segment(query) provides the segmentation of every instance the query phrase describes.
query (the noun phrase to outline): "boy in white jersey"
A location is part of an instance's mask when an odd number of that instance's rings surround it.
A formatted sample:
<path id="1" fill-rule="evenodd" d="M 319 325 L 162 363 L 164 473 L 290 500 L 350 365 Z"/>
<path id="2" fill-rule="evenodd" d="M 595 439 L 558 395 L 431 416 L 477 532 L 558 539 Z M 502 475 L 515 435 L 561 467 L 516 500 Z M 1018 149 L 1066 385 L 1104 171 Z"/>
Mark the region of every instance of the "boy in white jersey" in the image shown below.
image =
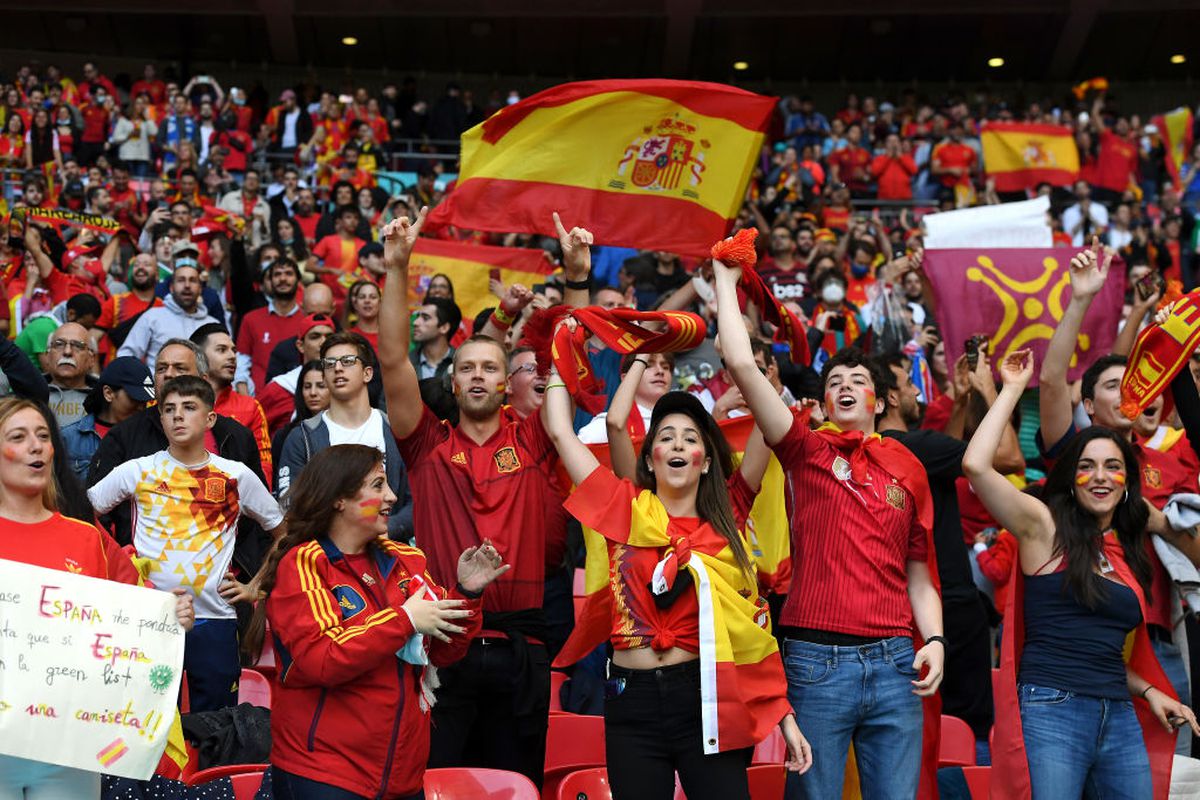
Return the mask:
<path id="1" fill-rule="evenodd" d="M 284 516 L 265 485 L 244 464 L 210 454 L 205 440 L 215 421 L 213 388 L 196 376 L 182 376 L 166 381 L 159 402 L 162 426 L 169 442 L 168 449 L 123 463 L 89 490 L 88 496 L 98 514 L 106 513 L 125 500 L 133 505 L 133 543 L 138 555 L 151 561 L 148 578 L 161 590 L 183 587 L 194 592 L 197 623 L 187 636 L 184 661 L 192 712 L 235 705 L 240 674 L 236 613 L 231 602 L 250 598 L 247 588 L 227 577 L 240 516 L 244 513 L 277 536 Z"/>

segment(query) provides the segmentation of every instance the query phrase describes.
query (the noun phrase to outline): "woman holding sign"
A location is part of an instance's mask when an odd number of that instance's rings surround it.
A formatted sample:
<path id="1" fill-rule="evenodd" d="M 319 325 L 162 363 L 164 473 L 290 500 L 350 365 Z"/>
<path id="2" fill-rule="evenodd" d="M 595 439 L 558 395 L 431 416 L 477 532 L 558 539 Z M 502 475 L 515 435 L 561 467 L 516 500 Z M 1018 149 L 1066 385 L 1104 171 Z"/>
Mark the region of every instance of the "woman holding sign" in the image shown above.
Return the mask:
<path id="1" fill-rule="evenodd" d="M 267 603 L 260 604 L 247 647 L 256 653 L 264 614 L 270 620 L 280 669 L 272 713 L 273 792 L 278 800 L 351 800 L 362 797 L 397 799 L 420 797 L 429 747 L 429 716 L 433 674 L 426 665 L 445 666 L 461 658 L 480 626 L 479 599 L 485 587 L 509 569 L 488 540 L 463 552 L 457 564 L 457 588 L 448 591 L 437 586 L 427 574 L 422 551 L 387 539 L 387 518 L 397 501 L 386 480 L 381 453 L 373 447 L 346 443 L 317 452 L 292 486 L 286 531 L 261 573 Z"/>
<path id="2" fill-rule="evenodd" d="M 0 558 L 130 584 L 139 584 L 139 575 L 127 555 L 105 534 L 94 526 L 60 515 L 53 471 L 54 449 L 51 428 L 46 412 L 34 401 L 16 398 L 0 399 Z M 100 774 L 92 772 L 0 755 L 0 800 L 83 800 L 100 797 Z M 181 626 L 189 630 L 195 620 L 191 596 L 177 590 L 176 615 Z"/>

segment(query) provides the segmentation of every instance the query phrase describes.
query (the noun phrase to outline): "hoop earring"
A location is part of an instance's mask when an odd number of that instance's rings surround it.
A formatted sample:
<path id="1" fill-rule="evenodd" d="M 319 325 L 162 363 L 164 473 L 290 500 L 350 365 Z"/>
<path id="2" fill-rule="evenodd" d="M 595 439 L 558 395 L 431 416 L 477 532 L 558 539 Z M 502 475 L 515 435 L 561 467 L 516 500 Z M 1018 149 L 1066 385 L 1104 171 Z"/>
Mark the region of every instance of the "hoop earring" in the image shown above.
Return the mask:
<path id="1" fill-rule="evenodd" d="M 1126 488 L 1121 502 L 1124 502 L 1128 501 L 1129 491 L 1128 493 L 1128 488 Z"/>

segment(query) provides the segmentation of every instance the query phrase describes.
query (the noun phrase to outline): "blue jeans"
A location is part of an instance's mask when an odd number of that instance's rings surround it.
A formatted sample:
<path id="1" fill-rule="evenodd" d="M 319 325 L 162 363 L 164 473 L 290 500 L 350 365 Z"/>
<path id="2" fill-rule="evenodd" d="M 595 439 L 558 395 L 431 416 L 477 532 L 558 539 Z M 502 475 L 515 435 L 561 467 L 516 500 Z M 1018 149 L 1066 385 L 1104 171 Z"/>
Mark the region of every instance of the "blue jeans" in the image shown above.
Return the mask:
<path id="1" fill-rule="evenodd" d="M 911 682 L 919 677 L 913 668 L 914 652 L 910 637 L 895 637 L 865 646 L 831 646 L 786 639 L 784 661 L 788 684 L 788 695 L 799 725 L 812 747 L 814 765 L 803 775 L 788 774 L 787 800 L 824 800 L 841 797 L 848 749 L 853 741 L 863 797 L 873 800 L 911 800 L 917 793 L 921 760 L 923 713 L 920 698 L 914 694 Z"/>
<path id="2" fill-rule="evenodd" d="M 1151 800 L 1153 792 L 1149 761 L 1141 729 L 1131 700 L 1107 700 L 1030 684 L 1018 684 L 1019 705 L 1032 790 L 1032 800 L 1057 800 L 1083 797 L 1089 800 Z"/>
<path id="3" fill-rule="evenodd" d="M 1161 667 L 1170 681 L 1181 703 L 1191 706 L 1190 686 L 1182 653 L 1179 647 L 1172 643 L 1152 639 L 1152 647 Z M 1178 731 L 1175 752 L 1180 755 L 1191 756 L 1191 731 L 1189 726 L 1185 725 Z"/>

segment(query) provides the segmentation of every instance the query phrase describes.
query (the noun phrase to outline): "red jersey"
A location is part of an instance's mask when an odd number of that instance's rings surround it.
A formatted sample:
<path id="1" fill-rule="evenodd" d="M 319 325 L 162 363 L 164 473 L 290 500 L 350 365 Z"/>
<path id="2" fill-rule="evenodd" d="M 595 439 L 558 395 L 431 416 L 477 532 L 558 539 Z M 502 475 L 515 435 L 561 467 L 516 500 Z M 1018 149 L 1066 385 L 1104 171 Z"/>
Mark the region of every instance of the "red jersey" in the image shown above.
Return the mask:
<path id="1" fill-rule="evenodd" d="M 111 216 L 121 223 L 122 229 L 136 240 L 140 230 L 140 225 L 135 222 L 132 215 L 136 213 L 145 213 L 145 201 L 128 185 L 123 193 L 110 184 L 108 190 L 113 203 L 113 208 Z"/>
<path id="2" fill-rule="evenodd" d="M 975 151 L 969 146 L 961 142 L 947 141 L 936 146 L 932 152 L 931 160 L 937 160 L 941 167 L 956 167 L 963 168 L 964 172 L 960 175 L 944 174 L 938 176 L 943 186 L 950 187 L 957 185 L 970 185 L 972 180 L 971 173 L 977 158 Z"/>
<path id="3" fill-rule="evenodd" d="M 1165 452 L 1138 440 L 1135 434 L 1133 444 L 1141 471 L 1143 497 L 1157 508 L 1162 509 L 1172 494 L 1181 493 L 1197 493 L 1198 489 L 1198 474 L 1200 470 L 1195 454 L 1183 437 L 1175 445 Z M 1147 623 L 1159 625 L 1169 631 L 1172 627 L 1172 611 L 1177 601 L 1171 580 L 1148 539 L 1146 545 L 1152 566 L 1151 601 Z"/>
<path id="4" fill-rule="evenodd" d="M 442 583 L 453 583 L 460 553 L 488 536 L 511 569 L 487 588 L 482 601 L 486 611 L 513 611 L 542 606 L 547 519 L 548 469 L 545 462 L 557 455 L 537 413 L 521 421 L 503 421 L 499 431 L 488 441 L 480 445 L 447 423 L 438 420 L 428 408 L 422 408 L 422 417 L 410 436 L 396 440 L 408 472 L 413 501 L 414 528 L 428 555 L 431 575 Z"/>
<path id="5" fill-rule="evenodd" d="M 841 233 L 846 233 L 851 212 L 850 208 L 843 208 L 828 206 L 822 212 L 822 217 L 825 228 Z"/>
<path id="6" fill-rule="evenodd" d="M 270 488 L 273 473 L 271 443 L 265 414 L 262 407 L 255 398 L 235 392 L 230 386 L 217 393 L 214 408 L 216 413 L 233 419 L 252 433 L 258 446 L 266 486 Z"/>
<path id="7" fill-rule="evenodd" d="M 1130 174 L 1136 175 L 1138 170 L 1138 151 L 1135 143 L 1108 130 L 1101 132 L 1094 180 L 1096 186 L 1122 194 L 1131 184 Z"/>
<path id="8" fill-rule="evenodd" d="M 853 191 L 861 191 L 867 188 L 869 181 L 869 167 L 871 163 L 871 155 L 865 148 L 848 146 L 830 154 L 829 159 L 830 164 L 836 167 L 839 180 L 844 183 Z"/>
<path id="9" fill-rule="evenodd" d="M 891 156 L 881 155 L 875 157 L 871 163 L 870 173 L 878 181 L 878 199 L 905 200 L 912 198 L 911 180 L 917 171 L 914 159 L 909 155 Z"/>
<path id="10" fill-rule="evenodd" d="M 460 593 L 440 588 L 429 575 L 423 552 L 381 537 L 367 553 L 342 554 L 327 537 L 295 546 L 278 562 L 277 581 L 265 604 L 280 664 L 271 717 L 272 763 L 294 774 L 341 788 L 358 796 L 396 798 L 420 791 L 429 750 L 430 723 L 428 707 L 423 707 L 422 668 L 399 659 L 396 654 L 412 640 L 414 627 L 402 605 L 417 592 L 438 599 L 465 599 Z M 429 660 L 435 667 L 449 666 L 463 656 L 480 625 L 479 600 L 467 600 L 464 609 L 476 612 L 460 621 L 466 632 L 451 635 L 449 644 L 425 636 Z"/>
<path id="11" fill-rule="evenodd" d="M 358 269 L 358 252 L 367 243 L 356 237 L 349 240 L 344 240 L 337 234 L 332 234 L 322 238 L 313 248 L 312 254 L 323 262 L 325 267 L 338 270 L 345 273 L 350 273 Z"/>
<path id="12" fill-rule="evenodd" d="M 56 269 L 53 269 L 47 277 L 42 280 L 42 286 L 48 290 L 55 305 L 66 301 L 77 294 L 92 294 L 102 302 L 109 297 L 105 288 L 88 279 Z"/>
<path id="13" fill-rule="evenodd" d="M 102 143 L 107 139 L 108 131 L 109 113 L 102 107 L 89 103 L 80 108 L 83 124 L 80 138 L 81 142 L 96 144 Z"/>
<path id="14" fill-rule="evenodd" d="M 316 239 L 316 229 L 321 218 L 321 214 L 315 213 L 308 215 L 303 215 L 295 214 L 293 218 L 299 226 L 306 241 L 311 248 Z"/>
<path id="15" fill-rule="evenodd" d="M 151 81 L 140 79 L 132 84 L 130 91 L 131 98 L 135 98 L 139 95 L 145 93 L 149 97 L 152 104 L 157 105 L 162 105 L 166 99 L 166 93 L 164 81 L 156 79 Z"/>
<path id="16" fill-rule="evenodd" d="M 293 313 L 287 316 L 279 315 L 268 306 L 254 309 L 246 313 L 239 328 L 236 344 L 238 353 L 249 356 L 251 360 L 251 377 L 256 387 L 265 388 L 267 383 L 266 374 L 271 354 L 276 346 L 289 338 L 302 335 L 306 317 L 298 306 L 294 307 Z"/>
<path id="17" fill-rule="evenodd" d="M 135 585 L 140 583 L 139 575 L 128 555 L 123 552 L 112 538 L 92 525 L 54 513 L 47 521 L 30 524 L 3 518 L 0 527 L 0 558 L 27 564 Z"/>
<path id="18" fill-rule="evenodd" d="M 149 308 L 162 305 L 162 300 L 156 296 L 152 297 L 149 301 L 143 300 L 132 292 L 124 292 L 110 297 L 103 302 L 101 313 L 96 322 L 96 327 L 106 330 L 110 330 L 131 319 Z"/>
<path id="19" fill-rule="evenodd" d="M 781 625 L 878 638 L 912 635 L 913 616 L 908 594 L 908 561 L 927 561 L 928 539 L 918 517 L 917 500 L 894 476 L 872 462 L 866 469 L 864 483 L 854 480 L 847 456 L 796 416 L 787 435 L 772 447 L 785 472 L 788 515 L 791 521 L 792 581 L 780 619 Z"/>

